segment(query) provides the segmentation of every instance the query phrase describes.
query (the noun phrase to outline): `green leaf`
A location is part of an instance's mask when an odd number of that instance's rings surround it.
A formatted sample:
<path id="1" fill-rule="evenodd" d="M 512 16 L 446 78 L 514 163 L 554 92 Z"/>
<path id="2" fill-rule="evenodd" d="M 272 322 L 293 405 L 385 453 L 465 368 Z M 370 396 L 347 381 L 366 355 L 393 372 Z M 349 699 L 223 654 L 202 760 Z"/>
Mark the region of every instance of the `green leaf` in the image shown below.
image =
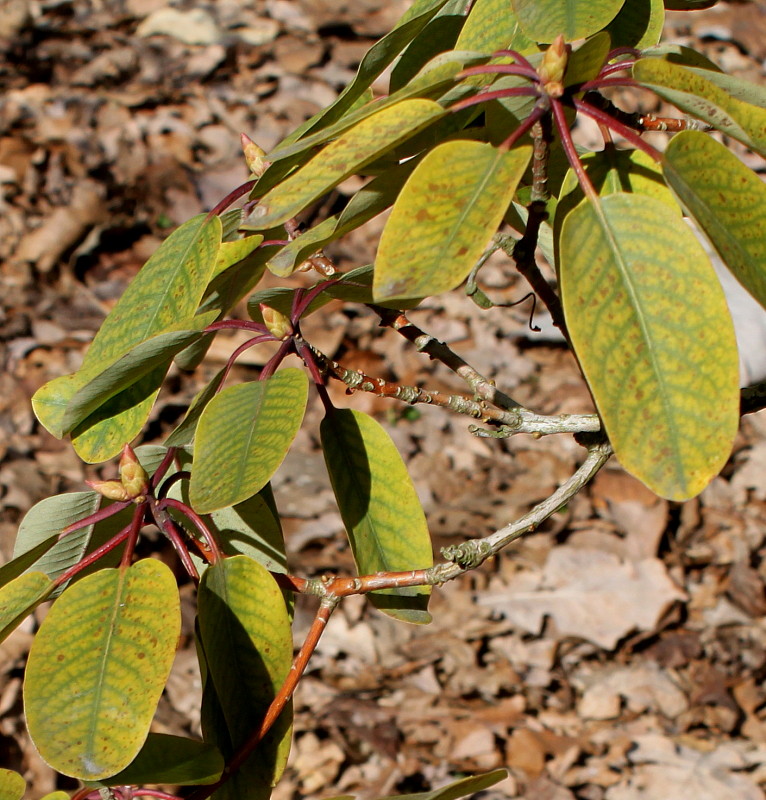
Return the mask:
<path id="1" fill-rule="evenodd" d="M 61 431 L 61 437 L 69 432 L 111 398 L 138 382 L 142 377 L 161 366 L 168 366 L 174 355 L 202 337 L 200 330 L 182 330 L 160 334 L 137 345 L 124 355 L 92 377 L 87 377 L 87 372 L 81 375 L 87 380 L 71 397 L 64 406 L 60 426 L 56 432 Z M 211 320 L 208 314 L 205 318 L 192 320 L 202 328 Z"/>
<path id="2" fill-rule="evenodd" d="M 483 791 L 508 777 L 508 771 L 504 769 L 497 769 L 485 774 L 465 777 L 438 789 L 427 792 L 399 795 L 388 799 L 390 800 L 458 800 L 463 797 Z"/>
<path id="3" fill-rule="evenodd" d="M 58 495 L 43 499 L 29 510 L 20 524 L 14 548 L 14 560 L 38 547 L 42 543 L 53 540 L 52 546 L 26 569 L 45 573 L 50 578 L 54 580 L 76 564 L 89 552 L 109 540 L 130 521 L 132 510 L 126 509 L 98 523 L 70 533 L 59 541 L 58 537 L 65 527 L 97 511 L 101 502 L 112 505 L 93 490 Z"/>
<path id="4" fill-rule="evenodd" d="M 358 572 L 362 575 L 385 571 L 401 571 L 429 568 L 433 563 L 430 538 L 423 510 L 410 477 L 400 455 L 385 429 L 370 416 L 353 410 L 335 410 L 324 418 L 321 424 L 321 438 L 326 464 L 340 512 L 349 537 Z M 369 598 L 377 608 L 395 618 L 416 623 L 428 623 L 431 618 L 426 609 L 431 588 L 423 586 L 372 592 Z"/>
<path id="5" fill-rule="evenodd" d="M 26 783 L 23 777 L 19 774 L 10 770 L 0 768 L 0 797 L 3 800 L 22 800 L 26 789 Z"/>
<path id="6" fill-rule="evenodd" d="M 567 216 L 562 227 L 560 271 L 562 298 L 571 339 L 608 434 L 622 465 L 659 495 L 676 501 L 698 494 L 721 469 L 729 456 L 739 418 L 738 358 L 732 323 L 721 287 L 700 243 L 680 217 L 669 213 L 666 204 L 648 197 L 615 193 L 594 204 L 586 201 Z"/>
<path id="7" fill-rule="evenodd" d="M 337 121 L 351 109 L 356 101 L 385 69 L 418 34 L 447 0 L 417 0 L 407 11 L 392 30 L 374 44 L 362 59 L 355 77 L 332 104 L 321 111 L 290 136 L 286 143 L 293 142 Z"/>
<path id="8" fill-rule="evenodd" d="M 388 107 L 366 118 L 328 145 L 301 168 L 264 196 L 248 218 L 248 225 L 257 225 L 259 230 L 266 229 L 286 221 L 375 158 L 388 151 L 447 113 L 438 103 L 424 99 L 409 99 Z"/>
<path id="9" fill-rule="evenodd" d="M 235 750 L 250 737 L 287 677 L 291 666 L 293 646 L 289 618 L 283 594 L 268 571 L 255 561 L 245 556 L 235 556 L 210 566 L 201 577 L 198 596 L 199 633 L 209 673 L 226 727 L 231 748 Z M 253 758 L 246 762 L 240 780 L 248 789 L 239 796 L 254 800 L 266 798 L 284 770 L 290 745 L 292 711 L 288 708 L 282 714 L 277 724 L 260 744 Z M 218 741 L 222 749 L 229 743 Z"/>
<path id="10" fill-rule="evenodd" d="M 70 800 L 70 797 L 68 793 L 64 791 L 55 791 L 45 795 L 39 800 Z"/>
<path id="11" fill-rule="evenodd" d="M 534 41 L 542 43 L 550 43 L 561 33 L 567 42 L 593 35 L 608 25 L 624 4 L 626 0 L 512 0 L 512 7 L 526 35 Z"/>
<path id="12" fill-rule="evenodd" d="M 646 49 L 642 54 L 642 58 L 661 58 L 675 64 L 686 66 L 695 69 L 700 69 L 710 72 L 721 73 L 720 69 L 716 64 L 701 53 L 691 48 L 673 42 L 666 42 Z"/>
<path id="13" fill-rule="evenodd" d="M 766 307 L 766 187 L 758 175 L 748 168 L 724 146 L 702 133 L 690 131 L 674 136 L 666 150 L 663 166 L 668 183 L 739 281 L 762 305 Z"/>
<path id="14" fill-rule="evenodd" d="M 622 47 L 632 47 L 642 50 L 655 45 L 659 42 L 664 24 L 665 12 L 662 0 L 631 0 L 625 3 L 617 15 L 607 27 L 606 32 L 610 35 L 613 48 Z"/>
<path id="15" fill-rule="evenodd" d="M 524 146 L 505 152 L 485 143 L 460 140 L 443 143 L 427 154 L 412 174 L 400 193 L 381 237 L 375 267 L 373 291 L 376 301 L 428 296 L 451 290 L 465 279 L 498 226 L 530 159 L 532 147 Z"/>
<path id="16" fill-rule="evenodd" d="M 640 85 L 651 90 L 680 109 L 702 120 L 721 132 L 741 142 L 761 155 L 766 157 L 766 109 L 737 100 L 698 71 L 694 72 L 687 68 L 662 59 L 646 58 L 637 61 L 633 68 L 633 76 Z"/>
<path id="17" fill-rule="evenodd" d="M 308 381 L 304 372 L 294 367 L 279 371 L 269 379 L 229 387 L 212 399 L 205 408 L 197 426 L 190 494 L 193 507 L 200 514 L 238 504 L 262 489 L 282 462 L 301 424 L 307 401 Z"/>
<path id="18" fill-rule="evenodd" d="M 462 29 L 455 45 L 455 50 L 470 50 L 489 53 L 502 49 L 513 49 L 522 52 L 534 47 L 534 42 L 524 34 L 508 0 L 476 0 Z"/>
<path id="19" fill-rule="evenodd" d="M 23 620 L 37 605 L 48 597 L 53 588 L 53 583 L 46 575 L 40 572 L 28 572 L 16 578 L 0 588 L 0 642 L 4 640 Z"/>
<path id="20" fill-rule="evenodd" d="M 88 782 L 103 786 L 116 786 L 152 784 L 201 785 L 214 783 L 221 776 L 224 766 L 224 759 L 218 748 L 210 744 L 177 736 L 158 733 L 149 733 L 140 751 L 130 765 L 115 775 L 98 782 Z"/>
<path id="21" fill-rule="evenodd" d="M 180 605 L 175 580 L 170 569 L 160 561 L 148 558 L 127 568 L 101 570 L 70 586 L 52 606 L 32 644 L 24 684 L 24 701 L 29 733 L 44 760 L 60 773 L 85 780 L 97 780 L 113 775 L 132 762 L 146 738 L 151 720 L 171 668 L 180 631 Z"/>
<path id="22" fill-rule="evenodd" d="M 417 164 L 418 159 L 411 159 L 404 163 L 393 167 L 367 184 L 354 195 L 340 214 L 329 217 L 310 230 L 304 232 L 284 247 L 268 261 L 268 267 L 273 274 L 282 277 L 288 276 L 310 256 L 328 244 L 362 225 L 389 207 L 395 200 L 402 186 Z"/>

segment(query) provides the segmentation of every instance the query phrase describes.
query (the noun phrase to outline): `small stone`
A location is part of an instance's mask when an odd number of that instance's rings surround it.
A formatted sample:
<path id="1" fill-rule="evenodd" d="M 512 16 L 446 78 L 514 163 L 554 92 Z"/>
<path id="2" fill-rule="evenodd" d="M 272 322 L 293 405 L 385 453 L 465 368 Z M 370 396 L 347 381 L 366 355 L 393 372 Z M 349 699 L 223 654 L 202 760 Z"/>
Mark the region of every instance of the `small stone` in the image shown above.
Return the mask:
<path id="1" fill-rule="evenodd" d="M 136 31 L 137 35 L 144 37 L 155 35 L 168 35 L 188 45 L 208 45 L 217 43 L 221 38 L 221 32 L 212 16 L 202 9 L 192 9 L 188 11 L 183 11 L 166 7 L 152 13 L 139 25 Z"/>

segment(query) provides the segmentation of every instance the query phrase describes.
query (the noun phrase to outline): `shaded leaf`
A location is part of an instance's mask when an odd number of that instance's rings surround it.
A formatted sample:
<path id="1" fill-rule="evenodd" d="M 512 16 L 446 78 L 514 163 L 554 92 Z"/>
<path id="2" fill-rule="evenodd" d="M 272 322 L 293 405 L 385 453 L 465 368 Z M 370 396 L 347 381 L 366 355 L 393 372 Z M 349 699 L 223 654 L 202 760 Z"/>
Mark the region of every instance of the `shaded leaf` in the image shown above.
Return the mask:
<path id="1" fill-rule="evenodd" d="M 700 132 L 688 131 L 674 137 L 667 148 L 663 162 L 664 173 L 669 185 L 698 224 L 737 279 L 766 308 L 766 187 L 758 175 L 748 168 L 724 146 Z"/>
<path id="2" fill-rule="evenodd" d="M 687 68 L 662 59 L 646 58 L 637 61 L 633 68 L 633 76 L 640 85 L 651 90 L 680 109 L 702 120 L 721 132 L 739 141 L 760 154 L 766 157 L 766 109 L 737 100 L 698 71 L 694 72 Z"/>
<path id="3" fill-rule="evenodd" d="M 606 197 L 597 205 L 587 202 L 574 209 L 564 221 L 561 234 L 560 278 L 563 304 L 572 341 L 610 439 L 623 466 L 661 496 L 680 501 L 698 494 L 719 471 L 729 456 L 739 417 L 738 358 L 732 324 L 721 287 L 702 247 L 680 217 L 669 214 L 667 205 L 649 197 L 616 193 Z"/>
<path id="4" fill-rule="evenodd" d="M 426 99 L 409 99 L 388 107 L 366 118 L 328 145 L 307 163 L 264 196 L 248 218 L 248 226 L 258 226 L 259 230 L 269 228 L 286 221 L 375 158 L 388 151 L 432 122 L 448 112 L 438 104 Z"/>
<path id="5" fill-rule="evenodd" d="M 199 633 L 209 674 L 230 742 L 229 746 L 235 750 L 250 737 L 288 675 L 292 661 L 292 636 L 285 600 L 274 579 L 264 567 L 246 556 L 236 556 L 210 566 L 201 578 L 198 597 Z M 272 787 L 283 772 L 290 746 L 292 711 L 288 708 L 258 748 L 255 757 L 246 762 L 238 780 L 248 788 L 238 795 L 253 800 L 268 797 Z M 218 744 L 225 749 L 227 741 Z"/>
<path id="6" fill-rule="evenodd" d="M 642 50 L 657 44 L 661 36 L 665 17 L 665 12 L 662 0 L 631 0 L 625 3 L 617 15 L 607 26 L 606 31 L 610 36 L 613 47 L 632 47 Z"/>
<path id="7" fill-rule="evenodd" d="M 219 248 L 214 267 L 211 276 L 211 280 L 240 262 L 252 254 L 260 245 L 264 238 L 262 235 L 252 235 L 226 242 L 222 243 Z"/>
<path id="8" fill-rule="evenodd" d="M 201 514 L 238 504 L 262 489 L 282 462 L 301 424 L 307 401 L 308 381 L 304 372 L 293 367 L 279 371 L 269 379 L 229 387 L 213 398 L 205 408 L 198 423 L 194 447 L 194 463 L 190 488 L 190 496 L 194 509 Z"/>
<path id="9" fill-rule="evenodd" d="M 564 78 L 564 85 L 568 86 L 594 79 L 597 75 L 604 63 L 605 59 L 611 48 L 611 40 L 609 34 L 602 31 L 591 37 L 569 55 Z"/>
<path id="10" fill-rule="evenodd" d="M 421 297 L 451 290 L 466 278 L 502 219 L 531 156 L 530 145 L 505 152 L 485 143 L 461 140 L 443 143 L 428 153 L 412 174 L 400 193 L 381 237 L 376 261 L 373 294 L 376 300 Z"/>
<path id="11" fill-rule="evenodd" d="M 338 506 L 349 537 L 358 572 L 363 575 L 386 571 L 399 571 L 428 568 L 433 564 L 430 538 L 424 514 L 410 477 L 400 455 L 385 429 L 370 416 L 351 410 L 335 410 L 324 418 L 321 424 L 321 440 L 327 467 Z M 416 623 L 428 623 L 431 618 L 426 609 L 431 587 L 412 587 L 374 592 L 369 596 L 376 607 L 393 617 Z"/>
<path id="12" fill-rule="evenodd" d="M 224 759 L 218 748 L 213 745 L 199 741 L 177 736 L 158 733 L 149 733 L 141 749 L 129 766 L 115 775 L 93 784 L 103 786 L 110 786 L 154 784 L 201 785 L 213 783 L 220 777 L 224 767 Z"/>
<path id="13" fill-rule="evenodd" d="M 21 575 L 0 588 L 0 642 L 4 640 L 38 604 L 47 598 L 54 587 L 52 581 L 44 574 L 40 572 L 29 572 Z"/>
<path id="14" fill-rule="evenodd" d="M 14 559 L 36 549 L 40 544 L 52 541 L 52 546 L 29 565 L 28 569 L 44 573 L 54 580 L 76 564 L 89 552 L 109 540 L 130 521 L 132 510 L 128 508 L 98 523 L 72 532 L 59 541 L 58 537 L 65 527 L 97 511 L 102 502 L 106 505 L 112 505 L 93 490 L 59 495 L 46 498 L 36 504 L 27 513 L 20 524 L 14 547 Z M 64 589 L 59 588 L 57 594 Z"/>
<path id="15" fill-rule="evenodd" d="M 52 606 L 32 644 L 24 684 L 24 700 L 29 732 L 41 755 L 49 765 L 63 774 L 88 780 L 98 780 L 117 773 L 133 761 L 146 738 L 151 720 L 171 667 L 180 631 L 180 605 L 175 580 L 170 569 L 158 560 L 146 559 L 126 568 L 101 570 L 70 586 Z"/>
<path id="16" fill-rule="evenodd" d="M 564 35 L 566 42 L 590 36 L 604 28 L 617 14 L 626 0 L 512 0 L 512 7 L 526 35 L 536 42 L 550 43 L 560 34 Z"/>

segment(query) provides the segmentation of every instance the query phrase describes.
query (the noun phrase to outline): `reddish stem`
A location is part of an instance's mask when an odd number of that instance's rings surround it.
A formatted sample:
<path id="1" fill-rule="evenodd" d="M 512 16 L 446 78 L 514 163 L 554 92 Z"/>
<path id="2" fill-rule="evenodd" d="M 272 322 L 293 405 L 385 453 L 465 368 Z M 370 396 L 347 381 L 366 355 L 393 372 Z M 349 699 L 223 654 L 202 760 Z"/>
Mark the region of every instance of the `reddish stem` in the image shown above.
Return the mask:
<path id="1" fill-rule="evenodd" d="M 499 145 L 499 150 L 510 150 L 513 145 L 526 133 L 547 113 L 547 109 L 542 105 L 537 105 L 526 119 L 508 136 L 506 140 Z"/>
<path id="2" fill-rule="evenodd" d="M 166 453 L 151 479 L 151 484 L 152 488 L 156 488 L 167 472 L 167 471 L 175 459 L 176 451 L 176 447 L 169 447 Z"/>
<path id="3" fill-rule="evenodd" d="M 272 702 L 259 726 L 235 754 L 227 765 L 219 781 L 209 786 L 202 787 L 191 795 L 187 800 L 205 800 L 230 778 L 232 774 L 236 773 L 252 754 L 276 721 L 294 692 L 297 685 L 304 672 L 331 615 L 339 600 L 337 597 L 324 597 L 321 602 L 314 620 L 303 644 L 290 669 L 288 676 Z"/>
<path id="4" fill-rule="evenodd" d="M 554 120 L 568 161 L 576 175 L 585 195 L 594 203 L 598 201 L 598 195 L 582 165 L 571 137 L 563 107 L 558 100 L 552 99 L 551 104 Z"/>
<path id="5" fill-rule="evenodd" d="M 223 320 L 211 324 L 205 328 L 205 332 L 207 333 L 225 329 L 236 329 L 247 330 L 264 334 L 270 333 L 264 324 L 246 320 Z"/>
<path id="6" fill-rule="evenodd" d="M 520 96 L 539 96 L 539 91 L 532 87 L 515 87 L 511 88 L 480 92 L 466 99 L 458 101 L 449 107 L 450 112 L 459 111 L 477 104 L 487 101 L 509 97 Z"/>
<path id="7" fill-rule="evenodd" d="M 295 347 L 291 338 L 281 342 L 279 349 L 271 359 L 264 366 L 259 377 L 259 381 L 264 381 L 271 377 L 284 359 L 289 353 L 294 351 Z"/>
<path id="8" fill-rule="evenodd" d="M 61 586 L 77 574 L 97 561 L 106 554 L 118 546 L 130 536 L 133 522 L 126 526 L 114 537 L 106 543 L 95 550 L 87 556 L 81 559 L 78 563 L 58 577 L 54 582 L 55 587 Z"/>
<path id="9" fill-rule="evenodd" d="M 119 501 L 107 506 L 101 508 L 97 511 L 65 527 L 59 535 L 59 539 L 63 538 L 67 535 L 90 525 L 94 525 L 116 514 L 131 505 L 132 501 L 128 500 L 126 501 Z"/>
<path id="10" fill-rule="evenodd" d="M 516 63 L 529 69 L 535 72 L 535 69 L 527 59 L 517 51 L 509 49 L 497 50 L 492 54 L 492 58 L 505 56 L 513 58 L 516 62 Z"/>
<path id="11" fill-rule="evenodd" d="M 161 500 L 165 498 L 170 488 L 176 483 L 180 481 L 191 477 L 191 472 L 184 470 L 175 473 L 162 483 L 156 495 L 157 499 Z"/>
<path id="12" fill-rule="evenodd" d="M 302 291 L 298 299 L 298 291 L 296 291 L 290 317 L 292 324 L 296 325 L 315 298 L 328 289 L 341 282 L 342 278 L 333 278 L 317 284 L 308 290 Z"/>
<path id="13" fill-rule="evenodd" d="M 196 584 L 199 580 L 199 574 L 192 560 L 188 550 L 175 524 L 164 509 L 155 504 L 152 510 L 155 521 L 158 526 L 167 535 L 178 555 L 184 568 Z"/>
<path id="14" fill-rule="evenodd" d="M 614 64 L 609 64 L 603 67 L 595 80 L 606 78 L 610 74 L 632 68 L 635 63 L 636 62 L 632 60 L 620 62 Z"/>
<path id="15" fill-rule="evenodd" d="M 233 190 L 222 199 L 207 215 L 206 221 L 226 210 L 231 204 L 241 197 L 249 193 L 256 184 L 256 180 L 250 180 L 241 185 Z"/>
<path id="16" fill-rule="evenodd" d="M 479 66 L 470 67 L 463 70 L 454 77 L 458 80 L 469 76 L 485 74 L 510 74 L 528 78 L 533 81 L 539 82 L 539 75 L 533 68 L 515 64 L 487 64 Z"/>
<path id="17" fill-rule="evenodd" d="M 219 385 L 215 392 L 216 394 L 223 390 L 224 384 L 229 373 L 233 367 L 236 360 L 240 355 L 248 349 L 261 343 L 275 340 L 271 334 L 265 334 L 249 339 L 233 351 L 226 363 Z"/>
<path id="18" fill-rule="evenodd" d="M 598 78 L 582 83 L 577 89 L 578 92 L 613 87 L 626 87 L 637 88 L 641 86 L 632 78 L 608 78 Z"/>
<path id="19" fill-rule="evenodd" d="M 622 46 L 612 49 L 607 55 L 605 59 L 607 63 L 622 55 L 628 55 L 636 59 L 641 58 L 641 51 L 635 48 L 627 46 Z"/>
<path id="20" fill-rule="evenodd" d="M 144 502 L 137 508 L 130 525 L 129 535 L 127 539 L 126 546 L 121 559 L 121 567 L 128 567 L 131 562 L 143 523 L 146 510 L 148 506 L 148 502 Z"/>
<path id="21" fill-rule="evenodd" d="M 593 106 L 578 98 L 572 98 L 575 108 L 600 123 L 605 125 L 615 132 L 622 136 L 635 147 L 642 150 L 656 162 L 660 162 L 662 158 L 661 153 L 642 139 L 635 131 L 617 120 L 609 114 Z"/>
<path id="22" fill-rule="evenodd" d="M 171 507 L 176 509 L 185 515 L 195 526 L 205 540 L 209 549 L 211 557 L 209 562 L 214 564 L 222 560 L 224 556 L 216 539 L 202 518 L 191 508 L 186 504 L 176 499 L 165 497 L 157 504 L 160 508 Z"/>

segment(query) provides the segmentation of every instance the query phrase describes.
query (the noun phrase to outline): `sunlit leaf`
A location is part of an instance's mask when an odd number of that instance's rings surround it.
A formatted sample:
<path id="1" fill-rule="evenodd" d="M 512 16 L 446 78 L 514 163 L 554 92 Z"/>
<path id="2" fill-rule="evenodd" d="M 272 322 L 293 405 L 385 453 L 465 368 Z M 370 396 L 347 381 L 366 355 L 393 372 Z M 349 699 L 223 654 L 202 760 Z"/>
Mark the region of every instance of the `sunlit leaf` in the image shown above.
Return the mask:
<path id="1" fill-rule="evenodd" d="M 430 538 L 423 510 L 409 475 L 401 457 L 386 431 L 371 416 L 351 410 L 335 410 L 324 418 L 321 425 L 322 445 L 335 496 L 350 540 L 359 574 L 428 568 L 433 564 Z M 430 616 L 426 609 L 431 587 L 412 587 L 371 593 L 371 599 L 376 607 L 393 617 L 416 623 L 430 622 Z"/>
<path id="2" fill-rule="evenodd" d="M 0 768 L 0 797 L 3 800 L 22 800 L 26 789 L 26 783 L 23 777 L 19 774 L 13 771 Z"/>
<path id="3" fill-rule="evenodd" d="M 617 14 L 626 0 L 512 0 L 512 6 L 524 32 L 533 40 L 542 43 L 552 42 L 559 34 L 563 34 L 567 42 L 590 36 L 604 28 Z"/>
<path id="4" fill-rule="evenodd" d="M 455 45 L 455 50 L 471 50 L 488 53 L 507 48 L 522 52 L 534 46 L 534 42 L 524 34 L 508 0 L 476 0 L 462 29 Z"/>
<path id="5" fill-rule="evenodd" d="M 373 160 L 447 113 L 438 103 L 423 99 L 410 99 L 386 108 L 366 118 L 328 145 L 297 171 L 264 196 L 248 218 L 248 224 L 261 230 L 269 228 L 288 220 L 335 186 Z"/>
<path id="6" fill-rule="evenodd" d="M 766 307 L 766 187 L 759 176 L 749 169 L 730 151 L 710 137 L 698 132 L 688 131 L 673 137 L 666 151 L 663 166 L 668 183 L 739 281 L 762 305 Z"/>
<path id="7" fill-rule="evenodd" d="M 171 667 L 180 631 L 180 606 L 175 579 L 169 567 L 156 559 L 146 559 L 126 568 L 101 570 L 70 586 L 52 606 L 32 644 L 24 684 L 25 711 L 30 734 L 44 761 L 61 773 L 86 780 L 98 780 L 117 773 L 133 761 L 146 738 L 151 720 Z"/>
<path id="8" fill-rule="evenodd" d="M 464 280 L 485 248 L 500 222 L 530 159 L 531 147 L 526 145 L 506 152 L 482 142 L 460 140 L 443 143 L 428 153 L 412 174 L 400 193 L 381 237 L 375 267 L 373 293 L 376 300 L 421 297 L 451 290 Z"/>
<path id="9" fill-rule="evenodd" d="M 288 675 L 292 661 L 293 645 L 289 618 L 283 595 L 270 573 L 257 562 L 245 556 L 234 556 L 208 568 L 201 579 L 198 596 L 199 632 L 210 677 L 230 741 L 217 742 L 225 751 L 227 744 L 235 750 L 251 736 Z M 265 799 L 284 770 L 290 746 L 291 712 L 288 707 L 281 715 L 278 723 L 260 744 L 253 758 L 246 762 L 238 780 L 248 787 L 240 796 L 253 800 Z"/>
<path id="10" fill-rule="evenodd" d="M 190 488 L 190 496 L 195 511 L 205 513 L 234 505 L 250 497 L 264 487 L 282 462 L 301 424 L 307 401 L 308 381 L 304 372 L 294 367 L 279 371 L 268 380 L 236 385 L 225 389 L 207 404 L 198 423 L 194 446 L 194 463 Z"/>
<path id="11" fill-rule="evenodd" d="M 608 434 L 622 465 L 659 495 L 681 501 L 698 494 L 721 469 L 729 456 L 739 417 L 738 358 L 732 323 L 721 287 L 700 243 L 680 217 L 670 213 L 666 204 L 649 197 L 614 193 L 596 203 L 584 202 L 564 219 L 560 244 L 560 274 L 562 298 L 571 339 Z"/>

